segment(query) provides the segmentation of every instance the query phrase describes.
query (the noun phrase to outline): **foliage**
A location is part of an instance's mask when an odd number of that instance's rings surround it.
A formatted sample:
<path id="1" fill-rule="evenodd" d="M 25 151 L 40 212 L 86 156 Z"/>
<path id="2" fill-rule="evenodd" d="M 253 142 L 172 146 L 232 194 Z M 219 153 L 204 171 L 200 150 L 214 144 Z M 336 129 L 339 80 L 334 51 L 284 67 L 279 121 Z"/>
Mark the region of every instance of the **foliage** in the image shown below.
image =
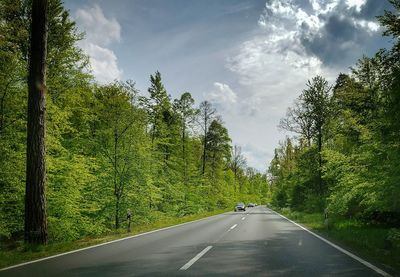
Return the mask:
<path id="1" fill-rule="evenodd" d="M 77 45 L 83 35 L 77 31 L 75 24 L 60 0 L 49 0 L 49 26 L 47 72 L 46 123 L 47 202 L 50 243 L 72 241 L 87 236 L 96 236 L 117 229 L 125 229 L 127 211 L 131 210 L 133 227 L 156 222 L 166 218 L 175 218 L 232 207 L 235 201 L 260 202 L 268 193 L 268 185 L 265 175 L 247 168 L 244 162 L 237 166 L 235 175 L 232 170 L 231 143 L 229 133 L 214 107 L 208 101 L 197 105 L 189 92 L 185 92 L 177 99 L 172 99 L 164 85 L 160 71 L 150 76 L 149 94 L 140 94 L 132 81 L 117 81 L 106 84 L 98 84 L 90 73 L 89 59 Z M 26 140 L 27 72 L 30 24 L 30 0 L 0 1 L 0 160 L 0 241 L 13 244 L 21 239 L 23 227 Z M 236 182 L 241 185 L 235 190 Z"/>
<path id="2" fill-rule="evenodd" d="M 286 117 L 281 120 L 280 127 L 299 135 L 293 140 L 287 139 L 276 151 L 269 170 L 269 176 L 271 181 L 273 205 L 280 207 L 288 207 L 297 211 L 320 212 L 328 208 L 329 213 L 349 218 L 356 218 L 363 221 L 398 226 L 400 222 L 396 219 L 400 214 L 400 166 L 400 147 L 399 140 L 400 130 L 399 117 L 400 103 L 399 28 L 399 14 L 400 4 L 398 0 L 391 0 L 396 11 L 387 11 L 378 18 L 384 29 L 384 34 L 394 38 L 394 45 L 392 49 L 382 49 L 372 57 L 363 56 L 353 68 L 350 75 L 340 73 L 334 85 L 330 85 L 321 77 L 317 76 L 307 83 L 307 87 L 296 101 L 293 107 L 289 108 Z"/>

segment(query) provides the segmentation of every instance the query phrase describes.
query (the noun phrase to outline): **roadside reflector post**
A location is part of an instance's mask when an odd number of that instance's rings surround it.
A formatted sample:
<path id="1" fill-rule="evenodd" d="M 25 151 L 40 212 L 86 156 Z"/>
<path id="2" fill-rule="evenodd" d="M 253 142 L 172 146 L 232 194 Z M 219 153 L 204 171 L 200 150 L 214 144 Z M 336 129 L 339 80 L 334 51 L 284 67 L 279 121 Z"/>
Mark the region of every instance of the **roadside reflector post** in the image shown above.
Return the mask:
<path id="1" fill-rule="evenodd" d="M 329 217 L 328 219 L 329 213 L 328 208 L 325 208 L 324 211 L 324 225 L 325 225 L 328 230 L 329 228 Z"/>
<path id="2" fill-rule="evenodd" d="M 128 208 L 127 213 L 128 228 L 128 232 L 131 232 L 131 210 L 129 209 Z"/>

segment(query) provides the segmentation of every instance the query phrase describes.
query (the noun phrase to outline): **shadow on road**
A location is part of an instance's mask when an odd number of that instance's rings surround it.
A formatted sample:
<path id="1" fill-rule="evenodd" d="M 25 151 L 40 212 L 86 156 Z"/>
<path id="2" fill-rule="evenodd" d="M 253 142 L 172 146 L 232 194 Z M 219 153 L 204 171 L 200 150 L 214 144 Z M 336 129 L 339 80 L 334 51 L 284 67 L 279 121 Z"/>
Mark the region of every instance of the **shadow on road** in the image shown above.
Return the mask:
<path id="1" fill-rule="evenodd" d="M 342 254 L 333 248 L 314 238 L 300 230 L 287 230 L 289 231 L 279 232 L 271 238 L 266 240 L 230 241 L 226 241 L 219 243 L 204 257 L 189 270 L 192 275 L 205 276 L 213 276 L 217 275 L 226 276 L 331 276 L 381 276 L 358 262 L 347 256 Z"/>
<path id="2" fill-rule="evenodd" d="M 66 272 L 66 276 L 190 276 L 320 276 L 379 276 L 377 274 L 360 263 L 334 249 L 300 230 L 293 229 L 280 232 L 273 235 L 270 239 L 262 240 L 246 240 L 242 241 L 226 240 L 215 244 L 210 251 L 186 271 L 179 271 L 176 264 L 182 265 L 187 261 L 187 257 L 182 260 L 178 259 L 172 260 L 167 257 L 173 257 L 169 251 L 163 252 L 162 249 L 154 255 L 153 259 L 140 259 L 140 253 L 132 253 L 132 259 L 124 262 L 113 262 L 99 261 L 99 265 L 76 268 Z M 176 252 L 182 252 L 178 248 Z"/>

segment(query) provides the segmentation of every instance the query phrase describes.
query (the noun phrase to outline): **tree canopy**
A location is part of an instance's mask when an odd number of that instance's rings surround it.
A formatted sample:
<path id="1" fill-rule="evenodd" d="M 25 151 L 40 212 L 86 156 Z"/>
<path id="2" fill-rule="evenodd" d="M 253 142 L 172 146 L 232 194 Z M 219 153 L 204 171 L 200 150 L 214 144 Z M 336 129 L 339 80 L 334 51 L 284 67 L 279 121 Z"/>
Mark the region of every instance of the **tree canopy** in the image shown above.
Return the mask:
<path id="1" fill-rule="evenodd" d="M 150 76 L 148 92 L 138 92 L 133 81 L 119 81 L 103 84 L 98 83 L 90 73 L 89 59 L 76 44 L 84 36 L 78 32 L 74 22 L 60 0 L 49 0 L 46 108 L 46 189 L 49 241 L 74 240 L 84 236 L 100 234 L 117 228 L 127 228 L 126 212 L 132 210 L 132 225 L 149 223 L 165 217 L 176 217 L 230 207 L 237 201 L 259 202 L 265 197 L 268 186 L 266 175 L 246 168 L 243 163 L 232 170 L 231 141 L 228 130 L 210 102 L 197 103 L 188 91 L 173 99 L 164 86 L 161 73 L 157 71 Z M 0 240 L 20 240 L 23 236 L 25 187 L 27 104 L 27 78 L 28 74 L 31 0 L 10 1 L 0 1 L 0 160 Z M 234 189 L 235 184 L 240 184 L 239 189 Z"/>
<path id="2" fill-rule="evenodd" d="M 378 18 L 384 30 L 384 35 L 390 36 L 394 39 L 392 48 L 379 50 L 373 57 L 362 56 L 349 74 L 340 74 L 334 84 L 330 84 L 322 78 L 318 76 L 307 82 L 307 87 L 288 111 L 286 117 L 281 120 L 280 127 L 296 134 L 295 139 L 288 139 L 277 148 L 268 172 L 271 183 L 273 203 L 280 207 L 287 207 L 301 211 L 321 212 L 327 207 L 332 214 L 383 223 L 399 225 L 400 206 L 399 165 L 400 150 L 399 138 L 400 132 L 399 115 L 400 107 L 399 103 L 400 57 L 399 39 L 400 31 L 399 18 L 400 4 L 399 0 L 390 0 L 396 10 L 386 12 Z"/>

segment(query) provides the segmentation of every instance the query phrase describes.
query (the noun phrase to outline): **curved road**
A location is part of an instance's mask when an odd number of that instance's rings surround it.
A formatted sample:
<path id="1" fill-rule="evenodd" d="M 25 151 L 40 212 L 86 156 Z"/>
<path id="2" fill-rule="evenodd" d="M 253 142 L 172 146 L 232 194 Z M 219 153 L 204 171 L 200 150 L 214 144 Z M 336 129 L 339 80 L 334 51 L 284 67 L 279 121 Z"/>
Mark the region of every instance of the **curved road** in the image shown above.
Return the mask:
<path id="1" fill-rule="evenodd" d="M 250 208 L 245 212 L 230 212 L 166 229 L 141 235 L 96 247 L 0 271 L 0 276 L 162 276 L 213 276 L 217 275 L 226 276 L 329 276 L 333 275 L 346 276 L 378 276 L 386 274 L 370 268 L 353 258 L 343 253 L 330 245 L 265 207 Z"/>

